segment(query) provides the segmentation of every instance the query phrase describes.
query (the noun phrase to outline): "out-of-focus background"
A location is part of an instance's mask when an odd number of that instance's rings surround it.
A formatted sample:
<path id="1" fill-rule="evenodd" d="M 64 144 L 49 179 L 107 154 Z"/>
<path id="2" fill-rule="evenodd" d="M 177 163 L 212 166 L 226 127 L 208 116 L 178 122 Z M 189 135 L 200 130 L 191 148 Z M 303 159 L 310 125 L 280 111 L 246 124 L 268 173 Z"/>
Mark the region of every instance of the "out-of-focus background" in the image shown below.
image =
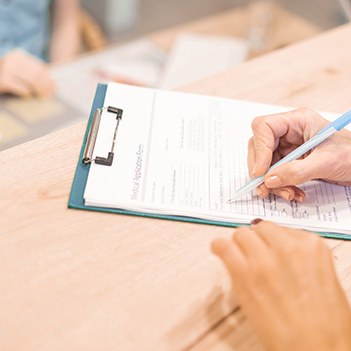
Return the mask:
<path id="1" fill-rule="evenodd" d="M 175 1 L 169 0 L 82 0 L 82 5 L 90 11 L 96 18 L 109 36 L 111 40 L 116 41 L 121 39 L 130 38 L 163 28 L 165 28 L 235 8 L 249 5 L 255 2 L 254 0 L 179 0 Z M 297 15 L 302 17 L 324 30 L 337 26 L 346 22 L 347 17 L 342 7 L 342 3 L 348 1 L 330 0 L 277 0 L 270 1 Z"/>
<path id="2" fill-rule="evenodd" d="M 351 18 L 351 0 L 201 0 L 81 0 L 81 17 L 80 21 L 82 45 L 81 53 L 73 61 L 50 68 L 56 86 L 54 97 L 47 99 L 21 99 L 11 96 L 0 96 L 0 150 L 5 149 L 75 123 L 87 120 L 97 83 L 111 81 L 147 87 L 167 89 L 178 89 L 194 82 L 227 70 L 253 58 L 301 41 L 348 22 Z"/>

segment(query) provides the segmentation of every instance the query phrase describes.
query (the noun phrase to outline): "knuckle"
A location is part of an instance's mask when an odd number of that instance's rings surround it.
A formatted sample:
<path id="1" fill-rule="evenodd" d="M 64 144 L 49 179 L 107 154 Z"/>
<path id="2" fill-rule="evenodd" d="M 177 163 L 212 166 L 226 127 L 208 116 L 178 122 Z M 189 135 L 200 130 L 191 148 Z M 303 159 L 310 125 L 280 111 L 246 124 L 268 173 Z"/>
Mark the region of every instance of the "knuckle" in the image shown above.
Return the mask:
<path id="1" fill-rule="evenodd" d="M 261 260 L 255 259 L 252 263 L 252 268 L 254 272 L 258 275 L 264 276 L 267 275 L 271 275 L 276 269 L 276 267 L 277 263 L 271 258 L 273 257 L 266 257 L 262 259 L 259 259 Z"/>
<path id="2" fill-rule="evenodd" d="M 289 177 L 292 181 L 293 184 L 296 185 L 300 184 L 305 178 L 305 173 L 303 169 L 299 168 L 290 171 Z"/>
<path id="3" fill-rule="evenodd" d="M 217 254 L 221 256 L 223 256 L 227 254 L 229 250 L 229 247 L 228 242 L 221 238 L 218 238 L 213 241 L 211 246 L 213 251 Z"/>
<path id="4" fill-rule="evenodd" d="M 293 161 L 289 164 L 286 165 L 285 169 L 281 173 L 280 175 L 285 185 L 298 185 L 304 182 L 306 178 L 306 172 L 304 168 L 305 167 L 301 167 Z M 298 162 L 300 161 L 295 161 Z"/>
<path id="5" fill-rule="evenodd" d="M 256 226 L 252 227 L 256 234 L 265 239 L 263 240 L 269 243 L 273 240 L 272 237 L 274 237 L 275 233 L 278 232 L 274 226 L 272 228 L 271 222 L 265 221 L 264 220 L 254 225 Z M 261 194 L 260 196 L 262 197 L 263 195 Z"/>
<path id="6" fill-rule="evenodd" d="M 221 257 L 229 257 L 231 256 L 230 253 L 231 252 L 230 247 L 228 244 L 223 244 L 221 245 L 217 248 L 218 252 Z"/>
<path id="7" fill-rule="evenodd" d="M 297 113 L 303 116 L 307 116 L 314 115 L 317 113 L 312 109 L 307 107 L 302 106 L 304 107 L 298 107 L 296 110 Z"/>
<path id="8" fill-rule="evenodd" d="M 323 246 L 325 246 L 325 244 L 321 238 L 316 234 L 308 232 L 306 232 L 306 237 L 304 240 L 309 247 L 311 249 L 318 250 L 322 249 Z"/>
<path id="9" fill-rule="evenodd" d="M 246 241 L 248 236 L 247 234 L 247 230 L 244 228 L 240 228 L 236 230 L 233 235 L 233 240 L 237 243 L 242 243 Z"/>
<path id="10" fill-rule="evenodd" d="M 306 118 L 310 120 L 312 119 L 317 123 L 319 124 L 322 117 L 319 114 L 319 113 L 312 109 L 307 107 L 300 107 L 296 109 L 296 111 L 298 115 L 301 119 L 306 119 Z"/>
<path id="11" fill-rule="evenodd" d="M 262 220 L 260 221 L 256 224 L 255 225 L 255 230 L 258 231 L 256 230 L 261 231 L 266 231 L 266 227 L 269 222 L 270 221 Z"/>
<path id="12" fill-rule="evenodd" d="M 249 260 L 248 264 L 251 276 L 258 284 L 261 280 L 265 284 L 272 280 L 272 276 L 278 276 L 277 272 L 280 268 L 280 264 L 275 255 L 269 256 L 259 256 L 253 257 Z"/>
<path id="13" fill-rule="evenodd" d="M 252 120 L 251 124 L 251 128 L 254 130 L 258 128 L 263 122 L 265 118 L 266 117 L 261 116 L 260 117 L 256 117 Z"/>

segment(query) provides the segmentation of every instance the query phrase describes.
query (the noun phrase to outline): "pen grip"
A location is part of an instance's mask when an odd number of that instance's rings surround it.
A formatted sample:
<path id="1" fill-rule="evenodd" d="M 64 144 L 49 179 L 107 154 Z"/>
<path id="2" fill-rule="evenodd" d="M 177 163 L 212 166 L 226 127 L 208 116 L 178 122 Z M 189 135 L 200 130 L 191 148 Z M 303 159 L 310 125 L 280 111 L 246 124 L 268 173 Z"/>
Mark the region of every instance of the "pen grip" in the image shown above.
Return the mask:
<path id="1" fill-rule="evenodd" d="M 320 144 L 330 136 L 336 132 L 337 131 L 334 127 L 330 127 L 323 132 L 324 133 L 319 134 L 319 133 L 310 139 L 293 151 L 287 155 L 282 159 L 270 167 L 267 173 L 280 165 L 297 159 Z"/>

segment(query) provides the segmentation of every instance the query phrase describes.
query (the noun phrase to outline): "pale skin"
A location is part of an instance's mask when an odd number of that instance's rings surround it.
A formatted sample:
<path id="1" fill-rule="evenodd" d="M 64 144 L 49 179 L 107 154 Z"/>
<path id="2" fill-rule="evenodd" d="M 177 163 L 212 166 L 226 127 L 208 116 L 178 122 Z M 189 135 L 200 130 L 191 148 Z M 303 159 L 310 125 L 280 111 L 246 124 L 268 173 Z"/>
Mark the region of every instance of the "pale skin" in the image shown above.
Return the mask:
<path id="1" fill-rule="evenodd" d="M 232 240 L 220 238 L 215 240 L 212 245 L 212 250 L 224 263 L 232 278 L 234 291 L 243 309 L 256 331 L 265 349 L 271 351 L 282 350 L 286 351 L 329 350 L 338 351 L 351 350 L 351 309 L 344 292 L 337 278 L 331 253 L 323 240 L 315 234 L 300 230 L 289 229 L 270 222 L 257 220 L 250 228 L 241 228 L 235 231 Z M 297 186 L 311 179 L 319 179 L 343 185 L 351 185 L 351 132 L 344 130 L 334 135 L 303 158 L 273 169 L 265 178 L 265 182 L 258 190 L 259 196 L 266 197 L 270 192 L 289 200 L 305 201 L 305 193 Z M 256 118 L 252 125 L 254 137 L 249 141 L 248 167 L 250 175 L 255 176 L 264 174 L 272 164 L 311 137 L 329 122 L 310 109 L 299 109 L 291 112 Z"/>
<path id="2" fill-rule="evenodd" d="M 314 234 L 299 230 L 288 229 L 269 222 L 262 222 L 249 228 L 240 228 L 234 234 L 232 240 L 221 238 L 214 241 L 212 247 L 213 252 L 222 259 L 232 278 L 234 291 L 244 312 L 247 316 L 263 345 L 265 350 L 272 351 L 309 351 L 313 350 L 324 351 L 351 351 L 351 310 L 345 295 L 338 281 L 335 271 L 331 254 L 323 240 Z"/>
<path id="3" fill-rule="evenodd" d="M 7 93 L 23 97 L 37 96 L 38 97 L 46 97 L 52 95 L 54 88 L 54 84 L 50 74 L 48 66 L 46 63 L 22 50 L 14 49 L 0 59 L 0 94 Z M 79 31 L 79 0 L 56 0 L 53 4 L 52 36 L 50 43 L 49 54 L 50 62 L 55 63 L 64 62 L 74 57 L 78 51 L 80 46 Z"/>
<path id="4" fill-rule="evenodd" d="M 257 189 L 257 194 L 262 197 L 267 197 L 270 192 L 288 200 L 296 200 L 302 203 L 305 199 L 305 193 L 297 186 L 313 179 L 318 179 L 342 185 L 351 185 L 351 132 L 345 129 L 335 134 L 318 146 L 311 152 L 300 159 L 278 166 L 266 175 L 264 184 Z M 260 176 L 266 173 L 269 167 L 303 143 L 309 139 L 330 122 L 314 111 L 306 108 L 301 108 L 290 112 L 256 118 L 252 124 L 253 137 L 249 140 L 248 151 L 248 169 L 251 177 Z"/>

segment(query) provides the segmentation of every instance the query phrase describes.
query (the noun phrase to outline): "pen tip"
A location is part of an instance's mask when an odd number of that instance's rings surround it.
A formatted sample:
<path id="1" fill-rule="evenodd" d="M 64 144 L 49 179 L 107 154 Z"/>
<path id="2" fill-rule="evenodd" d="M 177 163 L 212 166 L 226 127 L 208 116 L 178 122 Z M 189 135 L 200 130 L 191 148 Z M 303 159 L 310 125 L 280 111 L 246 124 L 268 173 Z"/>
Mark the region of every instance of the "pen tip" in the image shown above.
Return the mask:
<path id="1" fill-rule="evenodd" d="M 232 203 L 236 201 L 244 196 L 249 194 L 249 192 L 245 189 L 241 190 L 240 190 L 233 194 L 231 198 L 228 201 L 228 203 Z"/>
<path id="2" fill-rule="evenodd" d="M 239 194 L 234 194 L 232 198 L 227 201 L 229 204 L 234 202 L 243 195 Z"/>

